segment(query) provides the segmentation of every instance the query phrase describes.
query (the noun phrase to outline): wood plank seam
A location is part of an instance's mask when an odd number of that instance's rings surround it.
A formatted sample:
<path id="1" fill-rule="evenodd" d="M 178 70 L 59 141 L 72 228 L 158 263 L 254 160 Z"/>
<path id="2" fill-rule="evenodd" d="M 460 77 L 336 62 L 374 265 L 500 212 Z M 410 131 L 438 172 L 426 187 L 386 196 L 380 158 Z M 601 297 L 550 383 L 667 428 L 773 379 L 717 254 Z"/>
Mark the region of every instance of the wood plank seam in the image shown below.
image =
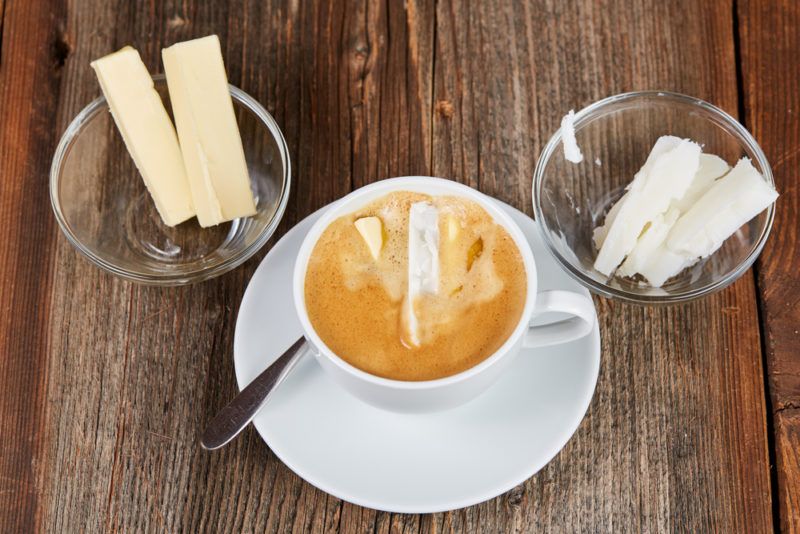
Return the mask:
<path id="1" fill-rule="evenodd" d="M 430 126 L 430 140 L 429 138 L 430 147 L 428 161 L 428 175 L 433 176 L 434 149 L 435 135 L 435 117 L 437 106 L 435 102 L 436 88 L 436 63 L 438 40 L 438 12 L 439 0 L 434 0 L 433 7 L 433 28 L 431 52 L 431 78 L 430 82 L 431 86 L 429 122 Z M 451 179 L 454 177 L 446 177 Z"/>
<path id="2" fill-rule="evenodd" d="M 0 66 L 2 66 L 3 60 L 2 62 L 3 38 L 3 31 L 5 19 L 6 0 L 0 0 Z"/>
<path id="3" fill-rule="evenodd" d="M 759 284 L 761 279 L 759 275 L 760 265 L 756 263 L 752 266 L 756 287 L 756 301 L 758 313 L 758 321 L 761 349 L 764 385 L 764 400 L 767 411 L 766 423 L 769 464 L 770 489 L 772 506 L 773 526 L 776 531 L 781 523 L 778 481 L 777 446 L 775 432 L 775 416 L 780 409 L 776 410 L 772 403 L 771 388 L 768 371 L 769 367 L 767 340 L 766 313 L 765 306 Z M 746 115 L 741 115 L 743 124 L 747 127 L 743 120 Z M 743 91 L 740 98 L 744 99 Z"/>
<path id="4" fill-rule="evenodd" d="M 752 265 L 752 274 L 756 290 L 755 294 L 757 310 L 764 385 L 764 400 L 767 412 L 766 421 L 770 487 L 772 510 L 773 527 L 777 528 L 780 523 L 778 488 L 778 479 L 776 457 L 776 447 L 774 427 L 773 410 L 768 373 L 768 352 L 766 343 L 767 335 L 765 324 L 765 312 L 761 292 L 759 288 L 758 263 Z M 738 0 L 732 0 L 732 14 L 734 50 L 737 89 L 738 119 L 748 131 L 746 101 L 741 44 L 740 15 Z"/>

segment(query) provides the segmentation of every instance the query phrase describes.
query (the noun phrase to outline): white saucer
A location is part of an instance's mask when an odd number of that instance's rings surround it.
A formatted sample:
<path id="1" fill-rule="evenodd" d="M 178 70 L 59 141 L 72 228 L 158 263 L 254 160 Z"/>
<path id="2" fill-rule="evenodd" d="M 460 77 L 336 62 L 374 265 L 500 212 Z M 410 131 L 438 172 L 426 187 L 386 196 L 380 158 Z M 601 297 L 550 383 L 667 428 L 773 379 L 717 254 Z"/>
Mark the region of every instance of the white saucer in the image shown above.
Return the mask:
<path id="1" fill-rule="evenodd" d="M 379 510 L 407 513 L 427 513 L 460 508 L 488 500 L 520 484 L 543 467 L 563 448 L 578 426 L 589 405 L 598 376 L 600 356 L 600 334 L 596 325 L 593 333 L 583 339 L 556 347 L 524 351 L 495 386 L 473 401 L 450 411 L 421 415 L 403 415 L 376 409 L 356 399 L 329 379 L 313 358 L 306 355 L 254 421 L 255 428 L 273 451 L 291 470 L 313 485 L 343 500 Z M 242 301 L 234 337 L 234 360 L 238 385 L 242 389 L 302 334 L 292 300 L 292 272 L 295 256 L 309 228 L 321 213 L 321 209 L 298 224 L 273 247 L 253 276 Z M 533 221 L 521 212 L 503 204 L 528 238 L 536 259 L 540 290 L 567 289 L 588 295 L 587 291 L 562 272 L 545 248 Z"/>

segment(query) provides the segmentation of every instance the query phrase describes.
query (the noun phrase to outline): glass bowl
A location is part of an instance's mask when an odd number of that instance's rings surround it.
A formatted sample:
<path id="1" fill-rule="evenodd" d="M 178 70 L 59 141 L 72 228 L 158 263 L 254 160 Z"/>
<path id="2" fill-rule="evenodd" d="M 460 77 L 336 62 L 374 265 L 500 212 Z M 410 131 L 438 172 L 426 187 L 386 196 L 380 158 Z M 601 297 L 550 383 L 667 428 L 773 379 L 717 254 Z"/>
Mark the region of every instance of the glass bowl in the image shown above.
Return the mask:
<path id="1" fill-rule="evenodd" d="M 229 86 L 257 206 L 256 215 L 207 228 L 201 228 L 194 217 L 172 228 L 164 225 L 108 110 L 104 96 L 97 98 L 79 113 L 66 130 L 57 147 L 50 172 L 50 192 L 52 208 L 61 229 L 71 244 L 95 265 L 124 279 L 145 284 L 168 286 L 189 284 L 218 276 L 242 264 L 263 246 L 275 230 L 284 212 L 289 196 L 291 173 L 288 149 L 277 123 L 257 101 L 237 87 Z M 167 109 L 171 110 L 165 76 L 155 75 L 154 84 Z"/>
<path id="2" fill-rule="evenodd" d="M 743 156 L 750 157 L 754 166 L 774 188 L 774 179 L 764 153 L 747 130 L 726 112 L 704 101 L 684 95 L 666 92 L 647 91 L 621 94 L 598 101 L 577 113 L 575 117 L 576 138 L 585 158 L 579 165 L 564 159 L 561 131 L 557 131 L 544 148 L 535 168 L 533 191 L 535 219 L 549 250 L 569 274 L 593 292 L 606 296 L 643 304 L 678 303 L 707 295 L 730 285 L 751 266 L 761 251 L 769 234 L 774 219 L 774 204 L 765 210 L 731 236 L 718 251 L 670 279 L 660 288 L 651 287 L 638 278 L 607 277 L 593 268 L 597 252 L 592 241 L 593 229 L 602 224 L 609 209 L 622 195 L 625 187 L 644 163 L 657 138 L 667 134 L 694 140 L 702 145 L 704 153 L 719 155 L 732 166 Z"/>

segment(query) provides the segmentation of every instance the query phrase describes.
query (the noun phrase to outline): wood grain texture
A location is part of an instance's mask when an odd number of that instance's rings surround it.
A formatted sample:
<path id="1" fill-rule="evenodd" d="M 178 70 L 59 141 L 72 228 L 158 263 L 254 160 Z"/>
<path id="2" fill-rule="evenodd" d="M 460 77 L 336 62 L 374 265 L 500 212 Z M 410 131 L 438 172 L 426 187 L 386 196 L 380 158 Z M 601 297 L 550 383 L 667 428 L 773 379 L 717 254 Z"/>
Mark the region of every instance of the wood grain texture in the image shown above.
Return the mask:
<path id="1" fill-rule="evenodd" d="M 781 532 L 800 532 L 800 484 L 800 432 L 800 409 L 794 408 L 785 408 L 773 415 L 774 435 L 776 454 L 776 467 L 778 479 L 778 493 L 776 497 L 779 502 L 779 524 Z"/>
<path id="2" fill-rule="evenodd" d="M 46 335 L 50 309 L 49 304 L 55 233 L 48 203 L 48 155 L 54 148 L 57 137 L 51 122 L 57 103 L 57 93 L 63 65 L 62 9 L 57 2 L 0 4 L 2 19 L 2 58 L 0 62 L 0 165 L 0 303 L 0 427 L 3 436 L 0 440 L 0 532 L 32 531 L 35 525 L 36 512 L 42 501 L 41 478 L 46 468 L 40 456 L 47 437 L 42 431 L 48 358 Z"/>
<path id="3" fill-rule="evenodd" d="M 797 274 L 800 267 L 800 149 L 800 71 L 800 4 L 788 0 L 766 3 L 747 0 L 738 3 L 745 117 L 746 123 L 764 150 L 771 165 L 780 196 L 776 205 L 776 216 L 772 232 L 757 265 L 765 341 L 769 391 L 775 435 L 775 449 L 781 529 L 787 532 L 800 532 L 800 376 L 800 279 Z"/>
<path id="4" fill-rule="evenodd" d="M 53 229 L 45 209 L 46 188 L 28 189 L 47 169 L 55 138 L 82 107 L 99 93 L 88 61 L 129 43 L 138 48 L 150 70 L 160 71 L 160 47 L 188 38 L 219 33 L 230 80 L 262 102 L 281 125 L 293 160 L 293 195 L 276 237 L 313 211 L 359 186 L 392 175 L 435 174 L 467 183 L 531 213 L 530 182 L 537 154 L 567 110 L 617 92 L 647 88 L 673 89 L 706 99 L 737 113 L 733 5 L 729 2 L 566 2 L 543 0 L 533 3 L 414 0 L 361 3 L 278 1 L 87 2 L 74 0 L 66 8 L 66 26 L 57 48 L 63 67 L 40 74 L 52 104 L 16 110 L 20 119 L 1 124 L 3 154 L 26 134 L 25 148 L 3 164 L 3 182 L 39 212 L 2 242 L 2 302 L 24 302 L 13 317 L 2 315 L 0 341 L 23 325 L 38 344 L 27 355 L 17 348 L 0 359 L 0 384 L 16 394 L 31 390 L 42 399 L 36 412 L 20 412 L 17 397 L 1 394 L 3 428 L 19 428 L 21 438 L 36 441 L 28 457 L 23 442 L 0 443 L 0 501 L 7 525 L 36 526 L 42 531 L 337 532 L 687 531 L 766 532 L 772 529 L 764 383 L 754 280 L 750 273 L 716 296 L 684 306 L 646 309 L 597 298 L 603 344 L 601 377 L 589 414 L 565 449 L 535 477 L 494 500 L 459 511 L 422 516 L 378 512 L 345 503 L 310 486 L 285 467 L 250 428 L 226 448 L 211 454 L 200 450 L 198 437 L 206 422 L 236 393 L 231 354 L 234 324 L 244 290 L 262 255 L 221 278 L 187 288 L 161 289 L 130 285 L 90 267 Z M 17 35 L 10 46 L 8 19 L 3 29 L 2 106 L 18 106 L 34 88 L 8 75 L 9 48 L 46 39 L 49 34 Z M 42 3 L 17 1 L 6 4 L 6 17 L 21 5 L 58 29 L 59 12 Z M 4 192 L 0 205 L 3 220 L 21 216 Z M 34 63 L 42 51 L 32 44 L 14 57 Z M 29 459 L 36 459 L 36 472 L 17 474 Z M 796 452 L 786 451 L 784 463 L 796 462 Z M 798 427 L 786 425 L 783 433 L 796 436 Z"/>
<path id="5" fill-rule="evenodd" d="M 3 44 L 2 36 L 3 24 L 5 19 L 4 14 L 5 16 L 5 0 L 0 0 L 0 53 L 1 55 L 2 49 L 2 42 Z M 0 61 L 2 56 L 0 55 Z"/>
<path id="6" fill-rule="evenodd" d="M 648 309 L 597 299 L 603 342 L 603 368 L 590 413 L 566 448 L 539 474 L 504 497 L 454 514 L 456 529 L 481 527 L 485 530 L 648 531 L 671 530 L 770 531 L 771 517 L 764 397 L 758 333 L 752 326 L 757 319 L 753 278 L 749 275 L 721 294 L 686 306 Z M 438 2 L 434 100 L 434 172 L 469 183 L 530 213 L 530 181 L 538 152 L 558 125 L 564 111 L 621 91 L 661 88 L 687 93 L 709 100 L 736 114 L 737 98 L 731 3 L 585 3 L 544 2 L 526 9 L 510 3 L 482 3 L 473 10 L 459 9 L 459 2 Z M 706 502 L 697 495 L 714 496 Z"/>

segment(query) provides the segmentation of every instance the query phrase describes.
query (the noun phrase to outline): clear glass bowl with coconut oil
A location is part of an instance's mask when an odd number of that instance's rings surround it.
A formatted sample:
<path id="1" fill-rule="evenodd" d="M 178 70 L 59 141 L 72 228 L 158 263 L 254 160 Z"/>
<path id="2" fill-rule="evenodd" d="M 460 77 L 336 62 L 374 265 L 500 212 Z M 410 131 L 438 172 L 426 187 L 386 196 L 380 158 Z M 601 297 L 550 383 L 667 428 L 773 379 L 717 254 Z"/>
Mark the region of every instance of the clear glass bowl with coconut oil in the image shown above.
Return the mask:
<path id="1" fill-rule="evenodd" d="M 761 252 L 772 227 L 775 205 L 771 205 L 727 239 L 719 250 L 678 274 L 660 287 L 651 287 L 641 278 L 608 277 L 593 268 L 597 253 L 592 238 L 594 228 L 602 224 L 609 209 L 622 195 L 635 174 L 644 163 L 656 140 L 663 135 L 672 135 L 697 141 L 706 153 L 718 155 L 732 166 L 742 157 L 748 157 L 767 182 L 774 187 L 772 172 L 764 154 L 753 137 L 738 121 L 722 110 L 700 99 L 670 92 L 646 91 L 616 95 L 599 101 L 576 113 L 574 121 L 576 140 L 585 157 L 580 164 L 565 160 L 561 132 L 557 131 L 544 148 L 535 168 L 533 191 L 535 219 L 549 250 L 568 273 L 591 291 L 605 296 L 643 304 L 677 303 L 701 297 L 722 289 L 736 280 L 751 266 Z"/>

